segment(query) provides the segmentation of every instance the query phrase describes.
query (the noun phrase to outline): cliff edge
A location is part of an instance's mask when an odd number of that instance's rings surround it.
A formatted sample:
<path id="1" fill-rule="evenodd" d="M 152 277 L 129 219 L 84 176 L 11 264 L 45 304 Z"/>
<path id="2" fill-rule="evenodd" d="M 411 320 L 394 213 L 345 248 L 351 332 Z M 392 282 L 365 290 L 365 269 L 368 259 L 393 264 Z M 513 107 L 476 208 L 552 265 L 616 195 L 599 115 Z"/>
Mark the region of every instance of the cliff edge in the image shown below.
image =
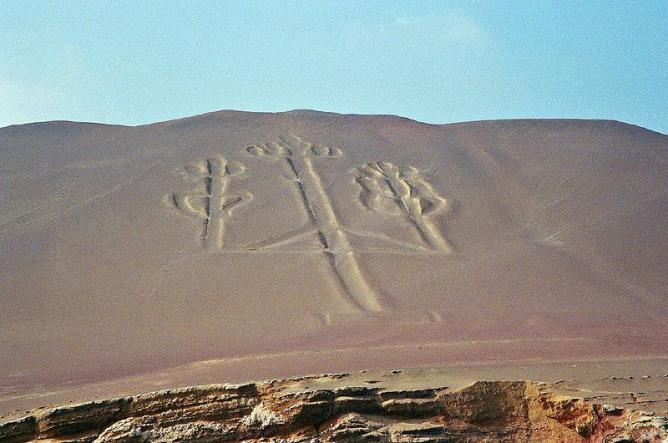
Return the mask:
<path id="1" fill-rule="evenodd" d="M 465 387 L 452 390 L 445 385 L 424 389 L 392 389 L 369 380 L 362 385 L 350 381 L 347 373 L 327 375 L 233 385 L 209 385 L 162 391 L 135 396 L 96 401 L 35 412 L 21 419 L 0 425 L 0 442 L 17 442 L 44 440 L 55 442 L 138 442 L 231 441 L 254 442 L 423 442 L 468 441 L 664 441 L 668 438 L 668 418 L 645 412 L 604 405 L 555 393 L 545 383 L 526 381 L 479 381 Z"/>

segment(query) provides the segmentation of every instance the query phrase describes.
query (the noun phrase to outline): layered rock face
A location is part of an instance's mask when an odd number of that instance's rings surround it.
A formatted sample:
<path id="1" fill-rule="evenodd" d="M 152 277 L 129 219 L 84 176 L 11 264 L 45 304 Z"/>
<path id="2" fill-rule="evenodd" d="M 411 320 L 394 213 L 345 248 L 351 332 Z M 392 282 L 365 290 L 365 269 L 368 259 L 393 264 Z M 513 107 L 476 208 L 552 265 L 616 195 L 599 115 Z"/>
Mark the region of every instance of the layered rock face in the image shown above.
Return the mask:
<path id="1" fill-rule="evenodd" d="M 235 385 L 211 385 L 163 391 L 136 396 L 92 402 L 53 409 L 0 425 L 0 442 L 20 442 L 34 440 L 92 442 L 181 442 L 188 441 L 297 442 L 441 442 L 464 441 L 665 441 L 668 437 L 668 419 L 637 411 L 596 404 L 551 393 L 542 383 L 522 381 L 481 381 L 457 390 L 440 387 L 410 390 L 363 386 L 346 386 L 346 375 L 326 375 L 318 377 L 285 380 Z M 328 388 L 303 389 L 305 380 L 315 385 L 324 380 L 329 383 Z"/>

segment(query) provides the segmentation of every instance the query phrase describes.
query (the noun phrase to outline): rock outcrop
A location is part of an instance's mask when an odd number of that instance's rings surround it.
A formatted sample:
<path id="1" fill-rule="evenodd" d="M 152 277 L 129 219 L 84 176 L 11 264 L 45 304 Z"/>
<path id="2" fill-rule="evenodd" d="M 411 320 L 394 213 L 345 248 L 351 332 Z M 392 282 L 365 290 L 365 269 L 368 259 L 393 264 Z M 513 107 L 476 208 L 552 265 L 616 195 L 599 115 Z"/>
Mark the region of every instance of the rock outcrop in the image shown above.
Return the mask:
<path id="1" fill-rule="evenodd" d="M 174 442 L 194 441 L 291 442 L 428 442 L 475 441 L 665 441 L 668 437 L 668 419 L 643 412 L 596 404 L 550 392 L 543 383 L 523 381 L 480 381 L 456 390 L 440 387 L 425 389 L 389 389 L 385 387 L 346 385 L 346 375 L 327 375 L 317 377 L 272 381 L 239 385 L 211 385 L 163 391 L 130 397 L 92 402 L 51 409 L 0 425 L 0 442 L 19 442 L 47 439 L 54 442 Z M 316 386 L 305 390 L 305 380 Z M 330 384 L 316 387 L 323 379 Z"/>

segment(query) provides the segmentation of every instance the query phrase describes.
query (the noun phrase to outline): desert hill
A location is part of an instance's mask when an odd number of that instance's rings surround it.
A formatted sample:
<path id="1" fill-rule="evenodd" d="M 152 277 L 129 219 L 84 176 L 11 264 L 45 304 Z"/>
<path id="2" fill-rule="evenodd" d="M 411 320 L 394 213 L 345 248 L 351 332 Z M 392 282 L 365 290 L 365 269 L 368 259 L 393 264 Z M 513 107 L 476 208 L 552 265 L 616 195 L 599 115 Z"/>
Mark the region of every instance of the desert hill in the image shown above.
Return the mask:
<path id="1" fill-rule="evenodd" d="M 432 125 L 392 116 L 366 116 L 300 111 L 272 114 L 223 111 L 184 119 L 134 127 L 65 122 L 36 123 L 0 128 L 0 396 L 14 395 L 28 389 L 109 379 L 210 360 L 230 362 L 247 357 L 253 363 L 226 368 L 225 377 L 251 379 L 364 368 L 468 363 L 665 356 L 668 351 L 668 136 L 616 121 L 562 120 L 515 120 Z"/>

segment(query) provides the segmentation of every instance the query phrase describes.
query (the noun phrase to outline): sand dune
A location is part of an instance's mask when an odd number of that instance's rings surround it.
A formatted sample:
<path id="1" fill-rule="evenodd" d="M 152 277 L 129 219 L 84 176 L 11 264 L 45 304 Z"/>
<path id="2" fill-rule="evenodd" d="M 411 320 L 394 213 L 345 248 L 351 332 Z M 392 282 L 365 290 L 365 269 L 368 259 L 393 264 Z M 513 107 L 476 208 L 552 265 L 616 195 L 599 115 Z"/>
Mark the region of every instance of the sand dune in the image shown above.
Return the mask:
<path id="1" fill-rule="evenodd" d="M 0 393 L 118 378 L 206 360 L 256 356 L 258 364 L 245 367 L 245 379 L 272 376 L 262 367 L 262 356 L 284 355 L 284 372 L 299 374 L 294 352 L 331 352 L 330 367 L 343 368 L 431 365 L 454 363 L 667 356 L 668 340 L 668 136 L 615 121 L 549 120 L 487 121 L 434 126 L 392 116 L 362 116 L 303 111 L 269 114 L 223 111 L 189 118 L 135 127 L 65 122 L 38 123 L 0 128 Z"/>

